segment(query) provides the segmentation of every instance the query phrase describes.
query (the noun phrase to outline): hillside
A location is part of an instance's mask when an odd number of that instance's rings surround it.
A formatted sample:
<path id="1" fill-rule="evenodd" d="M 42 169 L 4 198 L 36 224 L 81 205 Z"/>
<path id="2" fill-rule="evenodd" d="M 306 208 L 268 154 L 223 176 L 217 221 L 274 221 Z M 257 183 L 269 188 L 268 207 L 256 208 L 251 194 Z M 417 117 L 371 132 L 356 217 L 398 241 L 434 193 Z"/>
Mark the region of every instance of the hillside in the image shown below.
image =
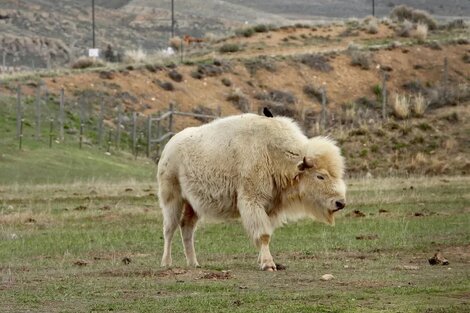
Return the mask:
<path id="1" fill-rule="evenodd" d="M 51 67 L 60 67 L 85 54 L 92 45 L 91 5 L 90 1 L 62 0 L 58 6 L 56 1 L 46 0 L 3 0 L 0 9 L 0 56 L 6 51 L 5 62 L 8 67 L 38 68 Z M 251 25 L 262 23 L 285 25 L 296 21 L 309 23 L 323 21 L 327 18 L 361 18 L 371 13 L 370 2 L 361 0 L 347 1 L 343 0 L 330 1 L 324 0 L 312 2 L 304 0 L 286 1 L 207 0 L 209 1 L 192 0 L 175 2 L 176 35 L 183 36 L 187 34 L 197 37 L 210 37 L 225 35 L 246 24 Z M 140 48 L 151 51 L 167 47 L 171 25 L 171 6 L 169 0 L 152 1 L 148 0 L 96 0 L 96 30 L 97 48 L 104 49 L 109 45 L 122 54 L 126 51 Z M 445 5 L 438 1 L 426 1 L 410 0 L 400 2 L 433 12 L 441 18 L 462 18 L 467 19 L 470 14 L 470 2 L 463 0 L 448 0 Z M 376 11 L 378 16 L 388 15 L 393 6 L 400 3 L 390 2 L 386 3 L 377 1 Z"/>
<path id="2" fill-rule="evenodd" d="M 125 113 L 136 112 L 144 116 L 166 110 L 171 102 L 181 111 L 228 115 L 244 112 L 259 112 L 262 107 L 269 107 L 275 114 L 290 116 L 297 120 L 308 135 L 327 134 L 337 139 L 343 148 L 351 175 L 369 173 L 373 175 L 394 174 L 468 174 L 470 167 L 469 123 L 470 80 L 468 28 L 463 24 L 447 24 L 429 32 L 426 38 L 420 38 L 416 28 L 406 37 L 396 35 L 403 25 L 389 21 L 377 22 L 377 31 L 371 31 L 374 21 L 368 20 L 318 26 L 300 25 L 270 29 L 263 25 L 246 29 L 238 35 L 185 47 L 183 63 L 178 57 L 145 56 L 140 62 L 125 64 L 109 64 L 100 69 L 67 70 L 7 78 L 6 84 L 0 88 L 0 94 L 14 94 L 16 84 L 21 81 L 25 94 L 33 95 L 38 82 L 43 81 L 51 95 L 57 95 L 61 88 L 65 88 L 67 96 L 82 101 L 91 94 L 105 99 L 114 113 L 121 104 Z M 384 71 L 387 75 L 387 118 L 382 120 L 382 81 Z M 202 122 L 198 120 L 180 117 L 175 120 L 176 131 Z M 394 105 L 398 103 L 397 96 L 406 96 L 407 116 L 403 116 Z M 327 104 L 322 114 L 321 91 L 326 90 Z M 415 106 L 419 99 L 424 99 L 422 110 Z M 114 125 L 111 116 L 107 124 Z"/>

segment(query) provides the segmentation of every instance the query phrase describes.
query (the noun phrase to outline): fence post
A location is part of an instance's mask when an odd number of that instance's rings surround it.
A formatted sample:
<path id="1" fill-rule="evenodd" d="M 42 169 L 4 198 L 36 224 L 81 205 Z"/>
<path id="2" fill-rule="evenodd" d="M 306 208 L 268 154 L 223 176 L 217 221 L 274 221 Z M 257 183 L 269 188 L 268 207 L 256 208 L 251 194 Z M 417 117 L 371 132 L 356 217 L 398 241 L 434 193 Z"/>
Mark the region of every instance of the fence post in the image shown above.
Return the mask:
<path id="1" fill-rule="evenodd" d="M 104 116 L 104 98 L 102 98 L 100 104 L 100 110 L 98 124 L 98 143 L 100 147 L 102 147 L 104 134 L 103 130 Z"/>
<path id="2" fill-rule="evenodd" d="M 36 118 L 35 117 L 36 131 L 36 140 L 39 140 L 41 135 L 41 103 L 40 105 L 41 97 L 41 85 L 39 85 L 36 92 L 35 106 L 36 108 L 35 112 Z"/>
<path id="3" fill-rule="evenodd" d="M 326 91 L 324 86 L 321 90 L 322 101 L 321 106 L 321 125 L 323 132 L 326 128 L 327 117 L 326 106 Z"/>
<path id="4" fill-rule="evenodd" d="M 118 120 L 117 127 L 116 142 L 116 146 L 117 150 L 120 150 L 121 136 L 122 115 L 121 109 L 122 110 L 121 104 L 119 104 L 118 109 Z"/>
<path id="5" fill-rule="evenodd" d="M 136 112 L 133 112 L 132 119 L 133 123 L 132 134 L 132 151 L 135 156 L 137 155 L 136 150 L 136 144 L 137 137 L 136 139 L 137 125 L 137 117 Z"/>
<path id="6" fill-rule="evenodd" d="M 184 55 L 184 50 L 183 52 L 184 47 L 183 40 L 182 38 L 180 41 L 180 62 L 183 63 Z"/>
<path id="7" fill-rule="evenodd" d="M 19 84 L 17 87 L 17 136 L 18 140 L 20 136 L 21 121 L 22 117 L 21 96 L 21 87 Z"/>
<path id="8" fill-rule="evenodd" d="M 375 16 L 375 0 L 372 0 L 372 16 L 376 17 Z"/>
<path id="9" fill-rule="evenodd" d="M 444 71 L 443 75 L 444 93 L 444 99 L 447 99 L 448 89 L 448 59 L 446 56 L 444 59 Z"/>
<path id="10" fill-rule="evenodd" d="M 161 122 L 160 120 L 161 114 L 160 110 L 158 113 L 157 111 L 157 117 L 156 134 L 156 138 L 159 139 L 160 139 L 161 135 Z M 161 151 L 161 142 L 158 142 L 156 148 L 157 159 L 159 158 Z"/>
<path id="11" fill-rule="evenodd" d="M 147 146 L 146 155 L 148 159 L 150 156 L 151 147 L 152 129 L 152 119 L 150 114 L 147 118 Z"/>
<path id="12" fill-rule="evenodd" d="M 174 105 L 175 104 L 171 103 L 169 105 L 169 111 L 171 114 L 169 116 L 168 129 L 169 127 L 168 131 L 171 132 L 172 132 L 173 124 L 173 117 L 174 109 Z"/>
<path id="13" fill-rule="evenodd" d="M 80 126 L 79 141 L 79 148 L 82 149 L 83 137 L 84 125 L 85 115 L 84 108 L 83 99 L 82 97 L 79 101 L 80 110 L 79 119 Z"/>
<path id="14" fill-rule="evenodd" d="M 50 122 L 49 137 L 49 148 L 52 148 L 53 134 L 53 127 L 54 119 L 52 118 L 50 118 Z"/>
<path id="15" fill-rule="evenodd" d="M 110 153 L 110 149 L 112 142 L 112 132 L 113 131 L 109 130 L 107 144 L 107 152 Z"/>
<path id="16" fill-rule="evenodd" d="M 59 138 L 62 143 L 64 140 L 64 88 L 61 88 L 60 93 L 60 98 L 59 117 Z"/>
<path id="17" fill-rule="evenodd" d="M 387 74 L 384 70 L 382 73 L 383 77 L 382 78 L 382 119 L 386 120 L 387 111 L 386 113 L 387 101 L 387 88 L 386 84 L 387 78 Z"/>
<path id="18" fill-rule="evenodd" d="M 22 118 L 21 117 L 20 123 L 20 127 L 19 144 L 19 150 L 22 150 L 22 146 L 23 132 L 24 119 Z"/>

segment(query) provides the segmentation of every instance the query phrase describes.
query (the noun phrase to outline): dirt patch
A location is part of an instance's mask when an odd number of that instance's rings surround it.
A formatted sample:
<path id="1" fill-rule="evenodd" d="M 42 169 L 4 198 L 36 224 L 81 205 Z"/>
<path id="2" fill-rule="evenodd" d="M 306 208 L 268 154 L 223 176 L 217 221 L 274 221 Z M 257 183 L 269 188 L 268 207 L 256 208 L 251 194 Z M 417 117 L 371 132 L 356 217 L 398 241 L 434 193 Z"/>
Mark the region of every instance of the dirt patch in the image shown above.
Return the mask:
<path id="1" fill-rule="evenodd" d="M 222 271 L 218 272 L 205 272 L 198 278 L 200 279 L 219 280 L 227 280 L 233 278 L 231 271 Z"/>

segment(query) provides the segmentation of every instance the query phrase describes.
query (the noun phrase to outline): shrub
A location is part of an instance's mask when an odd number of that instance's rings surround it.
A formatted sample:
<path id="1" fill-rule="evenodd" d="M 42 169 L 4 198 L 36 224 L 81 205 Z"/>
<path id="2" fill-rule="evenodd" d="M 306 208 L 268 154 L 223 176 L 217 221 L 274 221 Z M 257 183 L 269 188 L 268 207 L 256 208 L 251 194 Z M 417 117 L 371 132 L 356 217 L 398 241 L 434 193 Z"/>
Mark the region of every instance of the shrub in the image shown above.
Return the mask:
<path id="1" fill-rule="evenodd" d="M 404 119 L 408 117 L 410 113 L 410 105 L 409 98 L 404 95 L 395 94 L 394 101 L 393 100 L 391 104 L 392 106 L 392 111 L 393 113 L 397 118 Z"/>
<path id="2" fill-rule="evenodd" d="M 377 34 L 379 30 L 379 25 L 378 20 L 374 17 L 369 17 L 364 20 L 364 28 L 368 34 Z"/>
<path id="3" fill-rule="evenodd" d="M 219 52 L 224 53 L 231 53 L 236 52 L 241 50 L 239 45 L 237 44 L 224 44 L 219 48 Z"/>
<path id="4" fill-rule="evenodd" d="M 427 38 L 428 32 L 428 27 L 427 25 L 422 23 L 418 23 L 414 37 L 418 39 L 419 41 L 423 41 Z"/>
<path id="5" fill-rule="evenodd" d="M 469 64 L 470 62 L 470 53 L 465 53 L 462 58 L 462 59 L 464 62 L 465 63 Z"/>
<path id="6" fill-rule="evenodd" d="M 333 70 L 333 68 L 329 63 L 329 61 L 325 56 L 317 54 L 306 54 L 301 56 L 300 57 L 300 61 L 301 63 L 306 65 L 312 69 L 314 69 L 323 72 L 329 72 Z"/>
<path id="7" fill-rule="evenodd" d="M 239 29 L 235 31 L 236 35 L 239 36 L 243 36 L 248 38 L 249 37 L 253 36 L 253 35 L 255 32 L 256 31 L 252 28 L 245 28 L 243 29 Z"/>
<path id="8" fill-rule="evenodd" d="M 465 29 L 467 27 L 463 19 L 458 19 L 451 21 L 445 26 L 448 30 L 459 29 Z"/>
<path id="9" fill-rule="evenodd" d="M 266 70 L 270 72 L 276 72 L 277 68 L 276 64 L 274 60 L 274 59 L 263 56 L 262 56 L 246 60 L 244 63 L 245 66 L 252 76 L 253 75 L 259 70 L 262 69 Z"/>
<path id="10" fill-rule="evenodd" d="M 240 89 L 236 88 L 231 91 L 227 97 L 226 100 L 231 102 L 238 110 L 245 113 L 249 111 L 249 109 L 250 105 L 247 97 L 246 96 Z"/>
<path id="11" fill-rule="evenodd" d="M 226 78 L 222 78 L 222 80 L 221 81 L 224 86 L 229 87 L 233 84 L 232 83 L 230 79 Z"/>
<path id="12" fill-rule="evenodd" d="M 351 61 L 351 65 L 356 66 L 360 66 L 361 68 L 365 70 L 369 70 L 371 66 L 371 54 L 367 51 L 355 50 L 351 50 L 350 53 Z"/>
<path id="13" fill-rule="evenodd" d="M 403 21 L 407 20 L 411 21 L 415 23 L 422 23 L 428 26 L 429 30 L 433 30 L 437 28 L 437 23 L 431 16 L 428 12 L 421 10 L 417 10 L 412 8 L 405 5 L 400 5 L 395 7 L 394 8 L 390 15 L 391 18 L 399 21 Z"/>
<path id="14" fill-rule="evenodd" d="M 178 72 L 175 70 L 171 70 L 168 74 L 168 75 L 173 81 L 178 82 L 182 82 L 183 80 L 183 75 Z"/>
<path id="15" fill-rule="evenodd" d="M 321 90 L 316 88 L 312 85 L 306 85 L 303 87 L 303 91 L 305 95 L 314 100 L 316 100 L 321 103 L 322 101 L 322 92 Z M 326 102 L 328 103 L 328 99 Z"/>
<path id="16" fill-rule="evenodd" d="M 398 35 L 402 37 L 410 37 L 412 29 L 413 29 L 413 23 L 412 23 L 408 20 L 404 20 L 397 32 L 397 36 Z"/>
<path id="17" fill-rule="evenodd" d="M 153 82 L 163 89 L 167 91 L 173 91 L 175 89 L 172 83 L 170 82 L 163 82 L 157 79 L 158 80 L 154 80 Z"/>
<path id="18" fill-rule="evenodd" d="M 72 69 L 83 69 L 87 68 L 104 67 L 105 63 L 101 60 L 97 58 L 86 57 L 82 56 L 83 57 L 79 57 L 76 61 L 71 64 Z"/>
<path id="19" fill-rule="evenodd" d="M 260 24 L 255 26 L 254 25 L 253 29 L 255 32 L 260 33 L 268 32 L 269 30 L 268 26 L 264 24 Z"/>

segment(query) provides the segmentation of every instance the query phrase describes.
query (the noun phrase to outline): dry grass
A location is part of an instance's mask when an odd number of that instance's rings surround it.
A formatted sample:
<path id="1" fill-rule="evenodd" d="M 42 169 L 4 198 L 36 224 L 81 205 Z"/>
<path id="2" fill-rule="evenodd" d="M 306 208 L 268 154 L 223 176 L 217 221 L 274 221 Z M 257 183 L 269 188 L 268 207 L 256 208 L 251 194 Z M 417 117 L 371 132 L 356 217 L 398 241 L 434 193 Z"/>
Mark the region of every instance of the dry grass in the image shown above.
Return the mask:
<path id="1" fill-rule="evenodd" d="M 422 41 L 426 40 L 428 33 L 428 28 L 427 24 L 419 23 L 418 22 L 414 36 L 416 38 L 420 41 Z"/>
<path id="2" fill-rule="evenodd" d="M 178 36 L 176 36 L 169 39 L 169 46 L 175 50 L 175 51 L 179 51 L 182 44 L 182 39 Z"/>
<path id="3" fill-rule="evenodd" d="M 420 93 L 413 98 L 412 106 L 411 108 L 414 114 L 414 115 L 419 117 L 423 116 L 427 108 L 428 104 L 428 103 L 425 97 Z"/>
<path id="4" fill-rule="evenodd" d="M 393 114 L 398 118 L 403 119 L 407 118 L 410 114 L 410 102 L 409 98 L 405 95 L 395 94 L 393 101 L 391 102 L 392 110 Z"/>
<path id="5" fill-rule="evenodd" d="M 139 49 L 135 50 L 131 50 L 125 51 L 123 61 L 126 63 L 132 64 L 137 63 L 144 63 L 148 62 L 148 54 L 144 51 L 142 49 Z"/>

